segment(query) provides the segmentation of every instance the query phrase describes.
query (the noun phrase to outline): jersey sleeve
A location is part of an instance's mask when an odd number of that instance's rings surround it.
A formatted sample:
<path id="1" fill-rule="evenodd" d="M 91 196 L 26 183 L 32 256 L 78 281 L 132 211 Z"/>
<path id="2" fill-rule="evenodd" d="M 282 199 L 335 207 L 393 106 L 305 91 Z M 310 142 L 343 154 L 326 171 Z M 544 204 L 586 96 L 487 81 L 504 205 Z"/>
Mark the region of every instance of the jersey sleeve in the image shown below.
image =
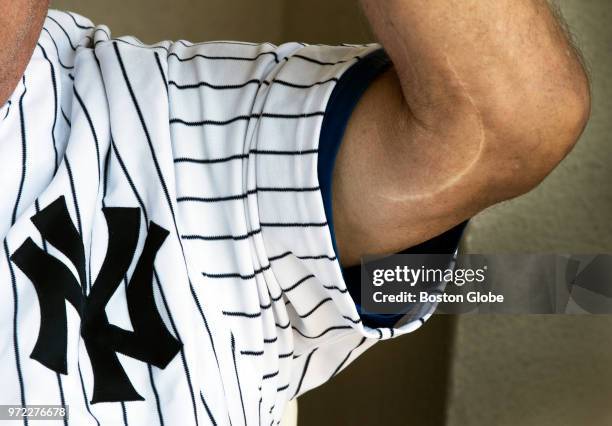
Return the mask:
<path id="1" fill-rule="evenodd" d="M 379 44 L 362 46 L 304 46 L 293 53 L 289 62 L 281 68 L 276 79 L 287 83 L 268 93 L 270 104 L 295 113 L 310 113 L 314 111 L 321 115 L 320 119 L 297 121 L 274 127 L 263 126 L 257 136 L 258 148 L 278 154 L 258 157 L 257 187 L 277 187 L 277 192 L 262 192 L 257 199 L 264 244 L 274 277 L 270 282 L 270 294 L 282 294 L 287 306 L 287 319 L 293 329 L 297 368 L 295 396 L 334 376 L 373 343 L 414 331 L 430 317 L 436 305 L 432 303 L 415 303 L 406 307 L 404 313 L 395 315 L 379 315 L 362 312 L 360 302 L 360 267 L 342 268 L 336 247 L 331 202 L 332 173 L 335 160 L 348 120 L 359 99 L 373 80 L 392 64 Z M 462 224 L 420 245 L 406 249 L 403 253 L 423 253 L 446 254 L 451 265 L 466 223 Z M 278 145 L 270 145 L 271 141 L 277 141 Z"/>

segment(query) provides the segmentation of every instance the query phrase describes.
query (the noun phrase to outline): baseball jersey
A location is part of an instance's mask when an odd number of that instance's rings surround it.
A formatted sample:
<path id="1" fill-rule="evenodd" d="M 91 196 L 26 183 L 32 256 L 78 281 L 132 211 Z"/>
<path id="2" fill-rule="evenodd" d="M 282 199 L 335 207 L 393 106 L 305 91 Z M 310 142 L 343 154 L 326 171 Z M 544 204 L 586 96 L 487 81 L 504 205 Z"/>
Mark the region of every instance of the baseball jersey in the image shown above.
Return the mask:
<path id="1" fill-rule="evenodd" d="M 69 406 L 69 414 L 56 423 L 69 425 L 254 425 L 279 423 L 286 402 L 332 378 L 375 342 L 414 331 L 431 315 L 433 305 L 421 303 L 400 319 L 361 318 L 353 286 L 350 290 L 347 276 L 356 274 L 341 268 L 335 249 L 331 211 L 331 180 L 333 164 L 349 114 L 368 85 L 390 62 L 378 44 L 326 46 L 289 43 L 278 45 L 221 41 L 195 44 L 182 41 L 146 45 L 132 37 L 112 38 L 108 28 L 71 13 L 50 10 L 31 60 L 12 96 L 0 110 L 0 226 L 3 243 L 0 264 L 0 367 L 0 404 L 26 405 L 47 404 Z M 456 234 L 448 240 L 451 249 L 457 244 Z"/>

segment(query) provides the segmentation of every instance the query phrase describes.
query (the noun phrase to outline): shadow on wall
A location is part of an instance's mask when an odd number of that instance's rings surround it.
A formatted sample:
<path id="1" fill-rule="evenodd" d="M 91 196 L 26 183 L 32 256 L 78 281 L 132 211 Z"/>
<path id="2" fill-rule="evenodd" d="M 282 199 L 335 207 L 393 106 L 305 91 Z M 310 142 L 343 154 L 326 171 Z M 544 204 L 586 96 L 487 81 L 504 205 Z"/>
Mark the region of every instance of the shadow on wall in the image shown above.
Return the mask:
<path id="1" fill-rule="evenodd" d="M 356 426 L 413 426 L 440 426 L 445 424 L 448 383 L 450 379 L 449 364 L 453 342 L 455 318 L 447 315 L 434 315 L 427 324 L 411 334 L 375 345 L 351 364 L 342 372 L 328 383 L 299 397 L 298 426 Z"/>

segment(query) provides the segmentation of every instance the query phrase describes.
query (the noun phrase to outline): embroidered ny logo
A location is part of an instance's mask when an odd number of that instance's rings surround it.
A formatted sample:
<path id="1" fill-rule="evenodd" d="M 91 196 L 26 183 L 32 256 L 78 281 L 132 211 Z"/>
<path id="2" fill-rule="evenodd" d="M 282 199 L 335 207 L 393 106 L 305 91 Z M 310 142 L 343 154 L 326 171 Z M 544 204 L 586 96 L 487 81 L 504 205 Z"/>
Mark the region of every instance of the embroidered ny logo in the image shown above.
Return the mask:
<path id="1" fill-rule="evenodd" d="M 81 320 L 80 332 L 90 359 L 94 378 L 92 403 L 101 402 L 144 400 L 134 388 L 117 357 L 117 352 L 164 369 L 180 350 L 181 344 L 167 329 L 155 305 L 152 284 L 154 258 L 168 235 L 168 231 L 151 221 L 145 242 L 126 291 L 127 305 L 133 331 L 126 330 L 109 323 L 105 308 L 110 299 L 124 279 L 133 260 L 139 237 L 140 221 L 140 208 L 102 208 L 108 227 L 108 242 L 107 251 L 100 271 L 87 295 L 86 261 L 83 240 L 72 222 L 63 195 L 31 218 L 43 239 L 69 259 L 78 273 L 78 279 L 63 262 L 38 246 L 30 237 L 12 254 L 11 259 L 31 281 L 37 293 L 41 316 L 38 338 L 30 356 L 52 370 L 67 375 L 67 316 L 65 300 L 77 310 Z"/>

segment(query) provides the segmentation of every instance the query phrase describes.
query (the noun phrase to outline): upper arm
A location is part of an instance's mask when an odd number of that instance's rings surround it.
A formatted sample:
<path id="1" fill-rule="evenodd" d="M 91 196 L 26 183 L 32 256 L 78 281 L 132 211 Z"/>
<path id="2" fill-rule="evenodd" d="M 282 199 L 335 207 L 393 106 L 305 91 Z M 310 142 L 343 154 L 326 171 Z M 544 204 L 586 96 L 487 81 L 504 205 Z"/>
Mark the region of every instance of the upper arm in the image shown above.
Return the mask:
<path id="1" fill-rule="evenodd" d="M 441 109 L 436 123 L 427 125 L 416 119 L 405 100 L 395 69 L 390 67 L 373 81 L 360 99 L 350 116 L 334 166 L 332 191 L 335 238 L 340 258 L 345 266 L 356 264 L 363 255 L 396 252 L 423 242 L 441 234 L 493 204 L 526 192 L 536 186 L 565 156 L 584 128 L 586 120 L 580 109 L 563 108 L 559 113 L 551 106 L 542 106 L 547 115 L 546 120 L 537 115 L 525 120 L 519 106 L 509 107 L 499 126 L 492 126 L 483 115 L 482 109 L 457 105 L 450 114 L 447 104 Z M 573 99 L 560 99 L 569 105 Z"/>
<path id="2" fill-rule="evenodd" d="M 374 81 L 357 105 L 349 121 L 335 165 L 333 188 L 333 209 L 337 246 L 344 264 L 356 263 L 364 253 L 387 253 L 431 238 L 494 203 L 526 192 L 539 183 L 567 154 L 583 130 L 589 114 L 589 89 L 583 68 L 567 35 L 545 1 L 473 2 L 468 6 L 435 0 L 427 3 L 363 1 L 365 13 L 376 35 L 394 62 L 394 67 Z"/>
<path id="3" fill-rule="evenodd" d="M 334 167 L 332 193 L 335 236 L 340 256 L 344 265 L 356 264 L 364 254 L 382 254 L 401 250 L 432 238 L 462 222 L 491 203 L 495 197 L 487 191 L 488 177 L 479 160 L 482 154 L 482 136 L 477 118 L 466 116 L 464 121 L 450 120 L 433 129 L 424 128 L 415 120 L 403 98 L 395 70 L 391 67 L 374 80 L 356 105 L 347 125 Z"/>

